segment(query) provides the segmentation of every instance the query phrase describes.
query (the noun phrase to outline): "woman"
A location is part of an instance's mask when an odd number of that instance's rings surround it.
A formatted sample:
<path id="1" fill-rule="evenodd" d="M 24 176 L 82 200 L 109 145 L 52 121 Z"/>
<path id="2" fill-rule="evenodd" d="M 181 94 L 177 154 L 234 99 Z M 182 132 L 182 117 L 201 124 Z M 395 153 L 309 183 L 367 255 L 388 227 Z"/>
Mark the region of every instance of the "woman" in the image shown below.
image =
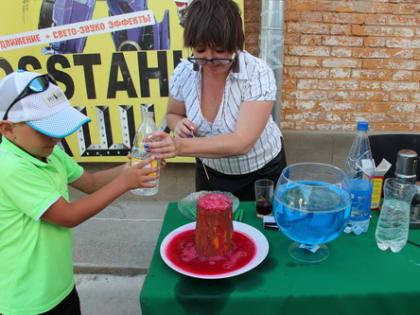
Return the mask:
<path id="1" fill-rule="evenodd" d="M 175 69 L 170 82 L 170 92 L 166 117 L 169 128 L 174 132 L 174 138 L 162 132 L 154 134 L 149 140 L 156 141 L 149 144 L 150 151 L 165 158 L 179 155 L 197 157 L 196 168 L 196 190 L 218 190 L 231 192 L 241 200 L 254 200 L 254 181 L 260 178 L 270 178 L 276 182 L 286 163 L 281 137 L 281 132 L 271 116 L 274 101 L 276 97 L 276 83 L 271 69 L 261 60 L 244 51 L 244 35 L 239 7 L 231 0 L 193 0 L 187 9 L 184 31 L 184 46 L 192 49 L 192 55 L 186 60 L 182 60 Z"/>

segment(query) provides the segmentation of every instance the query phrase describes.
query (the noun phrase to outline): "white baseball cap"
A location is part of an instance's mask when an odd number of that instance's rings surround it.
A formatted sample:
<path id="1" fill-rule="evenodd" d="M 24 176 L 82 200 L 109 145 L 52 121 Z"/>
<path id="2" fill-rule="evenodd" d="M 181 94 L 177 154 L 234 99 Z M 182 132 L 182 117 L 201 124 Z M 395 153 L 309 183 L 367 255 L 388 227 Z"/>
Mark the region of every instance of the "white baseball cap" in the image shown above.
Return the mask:
<path id="1" fill-rule="evenodd" d="M 46 135 L 57 138 L 63 138 L 78 130 L 84 123 L 92 121 L 72 106 L 61 88 L 57 86 L 51 76 L 22 70 L 18 70 L 3 78 L 0 82 L 0 120 L 3 120 L 7 111 L 7 120 L 14 123 L 25 122 L 36 130 Z"/>

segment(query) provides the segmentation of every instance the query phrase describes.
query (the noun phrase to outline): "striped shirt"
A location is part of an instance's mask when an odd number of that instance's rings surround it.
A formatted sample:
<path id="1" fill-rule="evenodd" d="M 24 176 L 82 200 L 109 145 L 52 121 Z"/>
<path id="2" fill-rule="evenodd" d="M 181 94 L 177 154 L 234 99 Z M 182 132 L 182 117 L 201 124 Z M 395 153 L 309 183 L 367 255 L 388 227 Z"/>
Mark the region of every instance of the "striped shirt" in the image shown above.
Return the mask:
<path id="1" fill-rule="evenodd" d="M 227 77 L 224 92 L 219 110 L 213 123 L 209 122 L 201 113 L 200 102 L 201 71 L 194 71 L 192 63 L 187 60 L 182 60 L 175 69 L 170 79 L 170 93 L 174 99 L 185 104 L 187 118 L 198 126 L 196 136 L 201 137 L 214 136 L 234 132 L 238 118 L 241 104 L 248 101 L 274 101 L 276 97 L 276 82 L 272 71 L 264 61 L 251 55 L 247 51 L 238 52 L 239 72 L 235 73 L 231 71 Z M 281 150 L 281 132 L 270 114 L 267 125 L 251 150 L 246 154 L 220 158 L 201 158 L 206 165 L 224 174 L 235 175 L 246 174 L 260 169 L 273 159 Z"/>

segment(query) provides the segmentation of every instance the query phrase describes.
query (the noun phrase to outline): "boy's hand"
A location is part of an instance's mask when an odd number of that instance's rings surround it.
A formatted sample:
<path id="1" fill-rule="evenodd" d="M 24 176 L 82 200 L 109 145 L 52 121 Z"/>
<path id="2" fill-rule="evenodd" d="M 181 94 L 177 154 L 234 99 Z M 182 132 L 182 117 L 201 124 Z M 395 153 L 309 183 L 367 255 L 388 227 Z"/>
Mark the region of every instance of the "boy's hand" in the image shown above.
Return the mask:
<path id="1" fill-rule="evenodd" d="M 129 190 L 139 188 L 151 188 L 156 186 L 156 182 L 150 182 L 155 180 L 159 177 L 157 174 L 158 168 L 154 167 L 150 167 L 153 160 L 157 160 L 153 156 L 140 162 L 136 162 L 133 166 L 130 167 L 131 161 L 124 166 L 122 171 L 119 177 Z"/>

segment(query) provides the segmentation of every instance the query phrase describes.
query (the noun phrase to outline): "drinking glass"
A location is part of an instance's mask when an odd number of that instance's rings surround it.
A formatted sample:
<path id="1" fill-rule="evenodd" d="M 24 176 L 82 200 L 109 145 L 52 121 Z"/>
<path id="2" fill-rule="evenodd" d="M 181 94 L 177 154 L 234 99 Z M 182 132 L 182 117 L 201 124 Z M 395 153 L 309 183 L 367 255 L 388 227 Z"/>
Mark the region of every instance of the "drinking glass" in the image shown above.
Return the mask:
<path id="1" fill-rule="evenodd" d="M 329 250 L 325 243 L 332 241 L 342 233 L 349 219 L 351 210 L 351 199 L 347 176 L 343 170 L 329 164 L 311 163 L 299 163 L 290 165 L 283 170 L 275 189 L 273 207 L 275 219 L 281 230 L 286 236 L 295 242 L 289 246 L 289 254 L 298 261 L 308 263 L 316 263 L 325 260 L 329 255 Z"/>
<path id="2" fill-rule="evenodd" d="M 260 179 L 254 182 L 254 186 L 255 190 L 256 208 L 257 216 L 261 218 L 265 215 L 270 215 L 272 212 L 272 203 L 274 188 L 274 182 L 269 179 Z"/>

